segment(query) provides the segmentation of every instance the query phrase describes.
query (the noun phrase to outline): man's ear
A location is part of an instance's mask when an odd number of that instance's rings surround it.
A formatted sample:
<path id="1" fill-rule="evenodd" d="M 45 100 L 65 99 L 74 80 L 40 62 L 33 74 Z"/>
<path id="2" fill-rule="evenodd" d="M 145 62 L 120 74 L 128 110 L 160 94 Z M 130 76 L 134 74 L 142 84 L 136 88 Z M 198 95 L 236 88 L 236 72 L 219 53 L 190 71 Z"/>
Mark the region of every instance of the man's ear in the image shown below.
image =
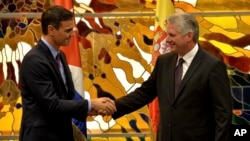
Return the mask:
<path id="1" fill-rule="evenodd" d="M 188 32 L 187 35 L 190 40 L 193 40 L 194 33 L 192 32 Z"/>
<path id="2" fill-rule="evenodd" d="M 54 31 L 55 29 L 52 25 L 48 25 L 48 34 L 52 36 L 54 35 Z"/>

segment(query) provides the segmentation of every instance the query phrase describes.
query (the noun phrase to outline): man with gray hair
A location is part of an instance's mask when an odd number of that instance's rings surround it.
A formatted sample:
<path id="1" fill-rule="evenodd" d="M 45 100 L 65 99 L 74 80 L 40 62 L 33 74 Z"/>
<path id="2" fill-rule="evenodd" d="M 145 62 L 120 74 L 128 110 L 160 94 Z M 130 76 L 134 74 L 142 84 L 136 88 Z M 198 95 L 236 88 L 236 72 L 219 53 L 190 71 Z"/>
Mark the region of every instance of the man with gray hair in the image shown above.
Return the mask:
<path id="1" fill-rule="evenodd" d="M 158 57 L 153 71 L 150 76 L 139 88 L 127 95 L 115 100 L 117 110 L 113 115 L 114 118 L 118 118 L 124 115 L 136 110 L 149 103 L 155 98 L 158 97 L 159 102 L 160 114 L 157 136 L 157 141 L 230 141 L 230 128 L 232 113 L 232 101 L 230 85 L 226 69 L 225 63 L 207 52 L 198 44 L 199 32 L 199 27 L 197 21 L 191 14 L 185 13 L 177 13 L 170 16 L 166 22 L 167 28 L 166 32 L 167 34 L 167 43 L 170 47 L 171 51 Z"/>

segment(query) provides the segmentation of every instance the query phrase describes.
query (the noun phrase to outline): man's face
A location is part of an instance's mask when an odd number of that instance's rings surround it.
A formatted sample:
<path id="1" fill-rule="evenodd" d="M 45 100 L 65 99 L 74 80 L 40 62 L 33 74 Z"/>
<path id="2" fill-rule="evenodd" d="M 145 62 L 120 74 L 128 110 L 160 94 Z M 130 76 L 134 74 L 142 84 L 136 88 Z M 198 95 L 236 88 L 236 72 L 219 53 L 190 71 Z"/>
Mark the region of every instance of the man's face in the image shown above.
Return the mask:
<path id="1" fill-rule="evenodd" d="M 177 52 L 175 53 L 181 54 L 179 55 L 185 54 L 187 47 L 188 43 L 190 40 L 190 36 L 187 34 L 183 35 L 178 31 L 178 27 L 176 25 L 172 24 L 168 24 L 167 29 L 167 41 L 166 41 L 168 44 L 170 48 L 170 51 Z"/>
<path id="2" fill-rule="evenodd" d="M 54 28 L 53 31 L 53 36 L 52 36 L 54 44 L 59 47 L 60 46 L 68 46 L 70 44 L 71 40 L 72 37 L 74 32 L 73 31 L 74 26 L 75 28 L 74 20 L 70 20 L 66 21 L 62 21 L 60 26 L 58 30 Z"/>

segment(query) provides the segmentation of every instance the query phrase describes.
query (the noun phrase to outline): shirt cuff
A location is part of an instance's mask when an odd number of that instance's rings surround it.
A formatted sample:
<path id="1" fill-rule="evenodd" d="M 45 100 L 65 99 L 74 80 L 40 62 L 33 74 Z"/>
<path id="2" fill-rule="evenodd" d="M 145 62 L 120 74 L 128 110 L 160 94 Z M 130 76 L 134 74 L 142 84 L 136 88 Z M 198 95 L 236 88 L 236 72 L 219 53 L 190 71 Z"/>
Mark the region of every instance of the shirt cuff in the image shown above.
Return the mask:
<path id="1" fill-rule="evenodd" d="M 92 108 L 91 105 L 91 100 L 89 99 L 87 99 L 88 103 L 88 112 L 90 112 Z"/>

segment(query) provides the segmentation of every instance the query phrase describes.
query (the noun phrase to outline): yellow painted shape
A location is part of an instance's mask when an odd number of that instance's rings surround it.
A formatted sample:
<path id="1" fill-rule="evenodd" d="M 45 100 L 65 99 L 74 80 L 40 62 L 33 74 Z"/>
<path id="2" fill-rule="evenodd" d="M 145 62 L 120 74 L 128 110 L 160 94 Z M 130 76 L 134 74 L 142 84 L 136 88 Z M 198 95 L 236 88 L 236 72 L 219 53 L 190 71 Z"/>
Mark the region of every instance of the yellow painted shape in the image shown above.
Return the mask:
<path id="1" fill-rule="evenodd" d="M 91 141 L 108 141 L 108 139 L 103 137 L 93 137 L 92 136 Z"/>
<path id="2" fill-rule="evenodd" d="M 237 39 L 244 36 L 245 34 L 238 32 L 232 32 L 226 31 L 226 30 L 222 28 L 217 26 L 214 26 L 208 30 L 212 31 L 211 32 L 221 33 L 221 34 L 225 35 L 230 38 L 233 39 Z"/>
<path id="3" fill-rule="evenodd" d="M 245 56 L 250 57 L 250 50 L 249 50 L 242 48 L 238 47 L 234 47 L 237 51 L 238 49 L 238 53 L 239 52 L 243 55 L 241 56 Z"/>
<path id="4" fill-rule="evenodd" d="M 228 16 L 225 16 L 221 17 L 204 17 L 204 19 L 214 24 L 215 25 L 222 27 L 226 29 L 233 29 L 237 28 L 237 22 L 235 18 L 231 16 L 230 17 Z"/>
<path id="5" fill-rule="evenodd" d="M 7 112 L 5 116 L 3 117 L 5 118 L 0 119 L 0 131 L 12 131 L 13 116 L 10 112 Z"/>
<path id="6" fill-rule="evenodd" d="M 4 39 L 2 38 L 0 38 L 0 52 L 4 47 L 5 46 Z M 1 61 L 2 63 L 2 58 Z"/>
<path id="7" fill-rule="evenodd" d="M 226 54 L 232 54 L 237 52 L 237 50 L 236 50 L 230 45 L 223 43 L 213 40 L 210 40 L 209 42 L 219 49 Z"/>
<path id="8" fill-rule="evenodd" d="M 22 108 L 18 109 L 14 108 L 14 110 L 13 115 L 15 119 L 13 123 L 13 130 L 17 132 L 18 130 L 19 132 L 21 122 L 22 110 Z M 21 103 L 21 96 L 20 96 L 17 101 L 17 103 Z"/>
<path id="9" fill-rule="evenodd" d="M 110 136 L 109 141 L 126 141 L 126 138 L 124 137 L 111 137 Z"/>
<path id="10" fill-rule="evenodd" d="M 249 25 L 250 25 L 250 16 L 240 16 L 241 20 L 245 23 Z"/>

